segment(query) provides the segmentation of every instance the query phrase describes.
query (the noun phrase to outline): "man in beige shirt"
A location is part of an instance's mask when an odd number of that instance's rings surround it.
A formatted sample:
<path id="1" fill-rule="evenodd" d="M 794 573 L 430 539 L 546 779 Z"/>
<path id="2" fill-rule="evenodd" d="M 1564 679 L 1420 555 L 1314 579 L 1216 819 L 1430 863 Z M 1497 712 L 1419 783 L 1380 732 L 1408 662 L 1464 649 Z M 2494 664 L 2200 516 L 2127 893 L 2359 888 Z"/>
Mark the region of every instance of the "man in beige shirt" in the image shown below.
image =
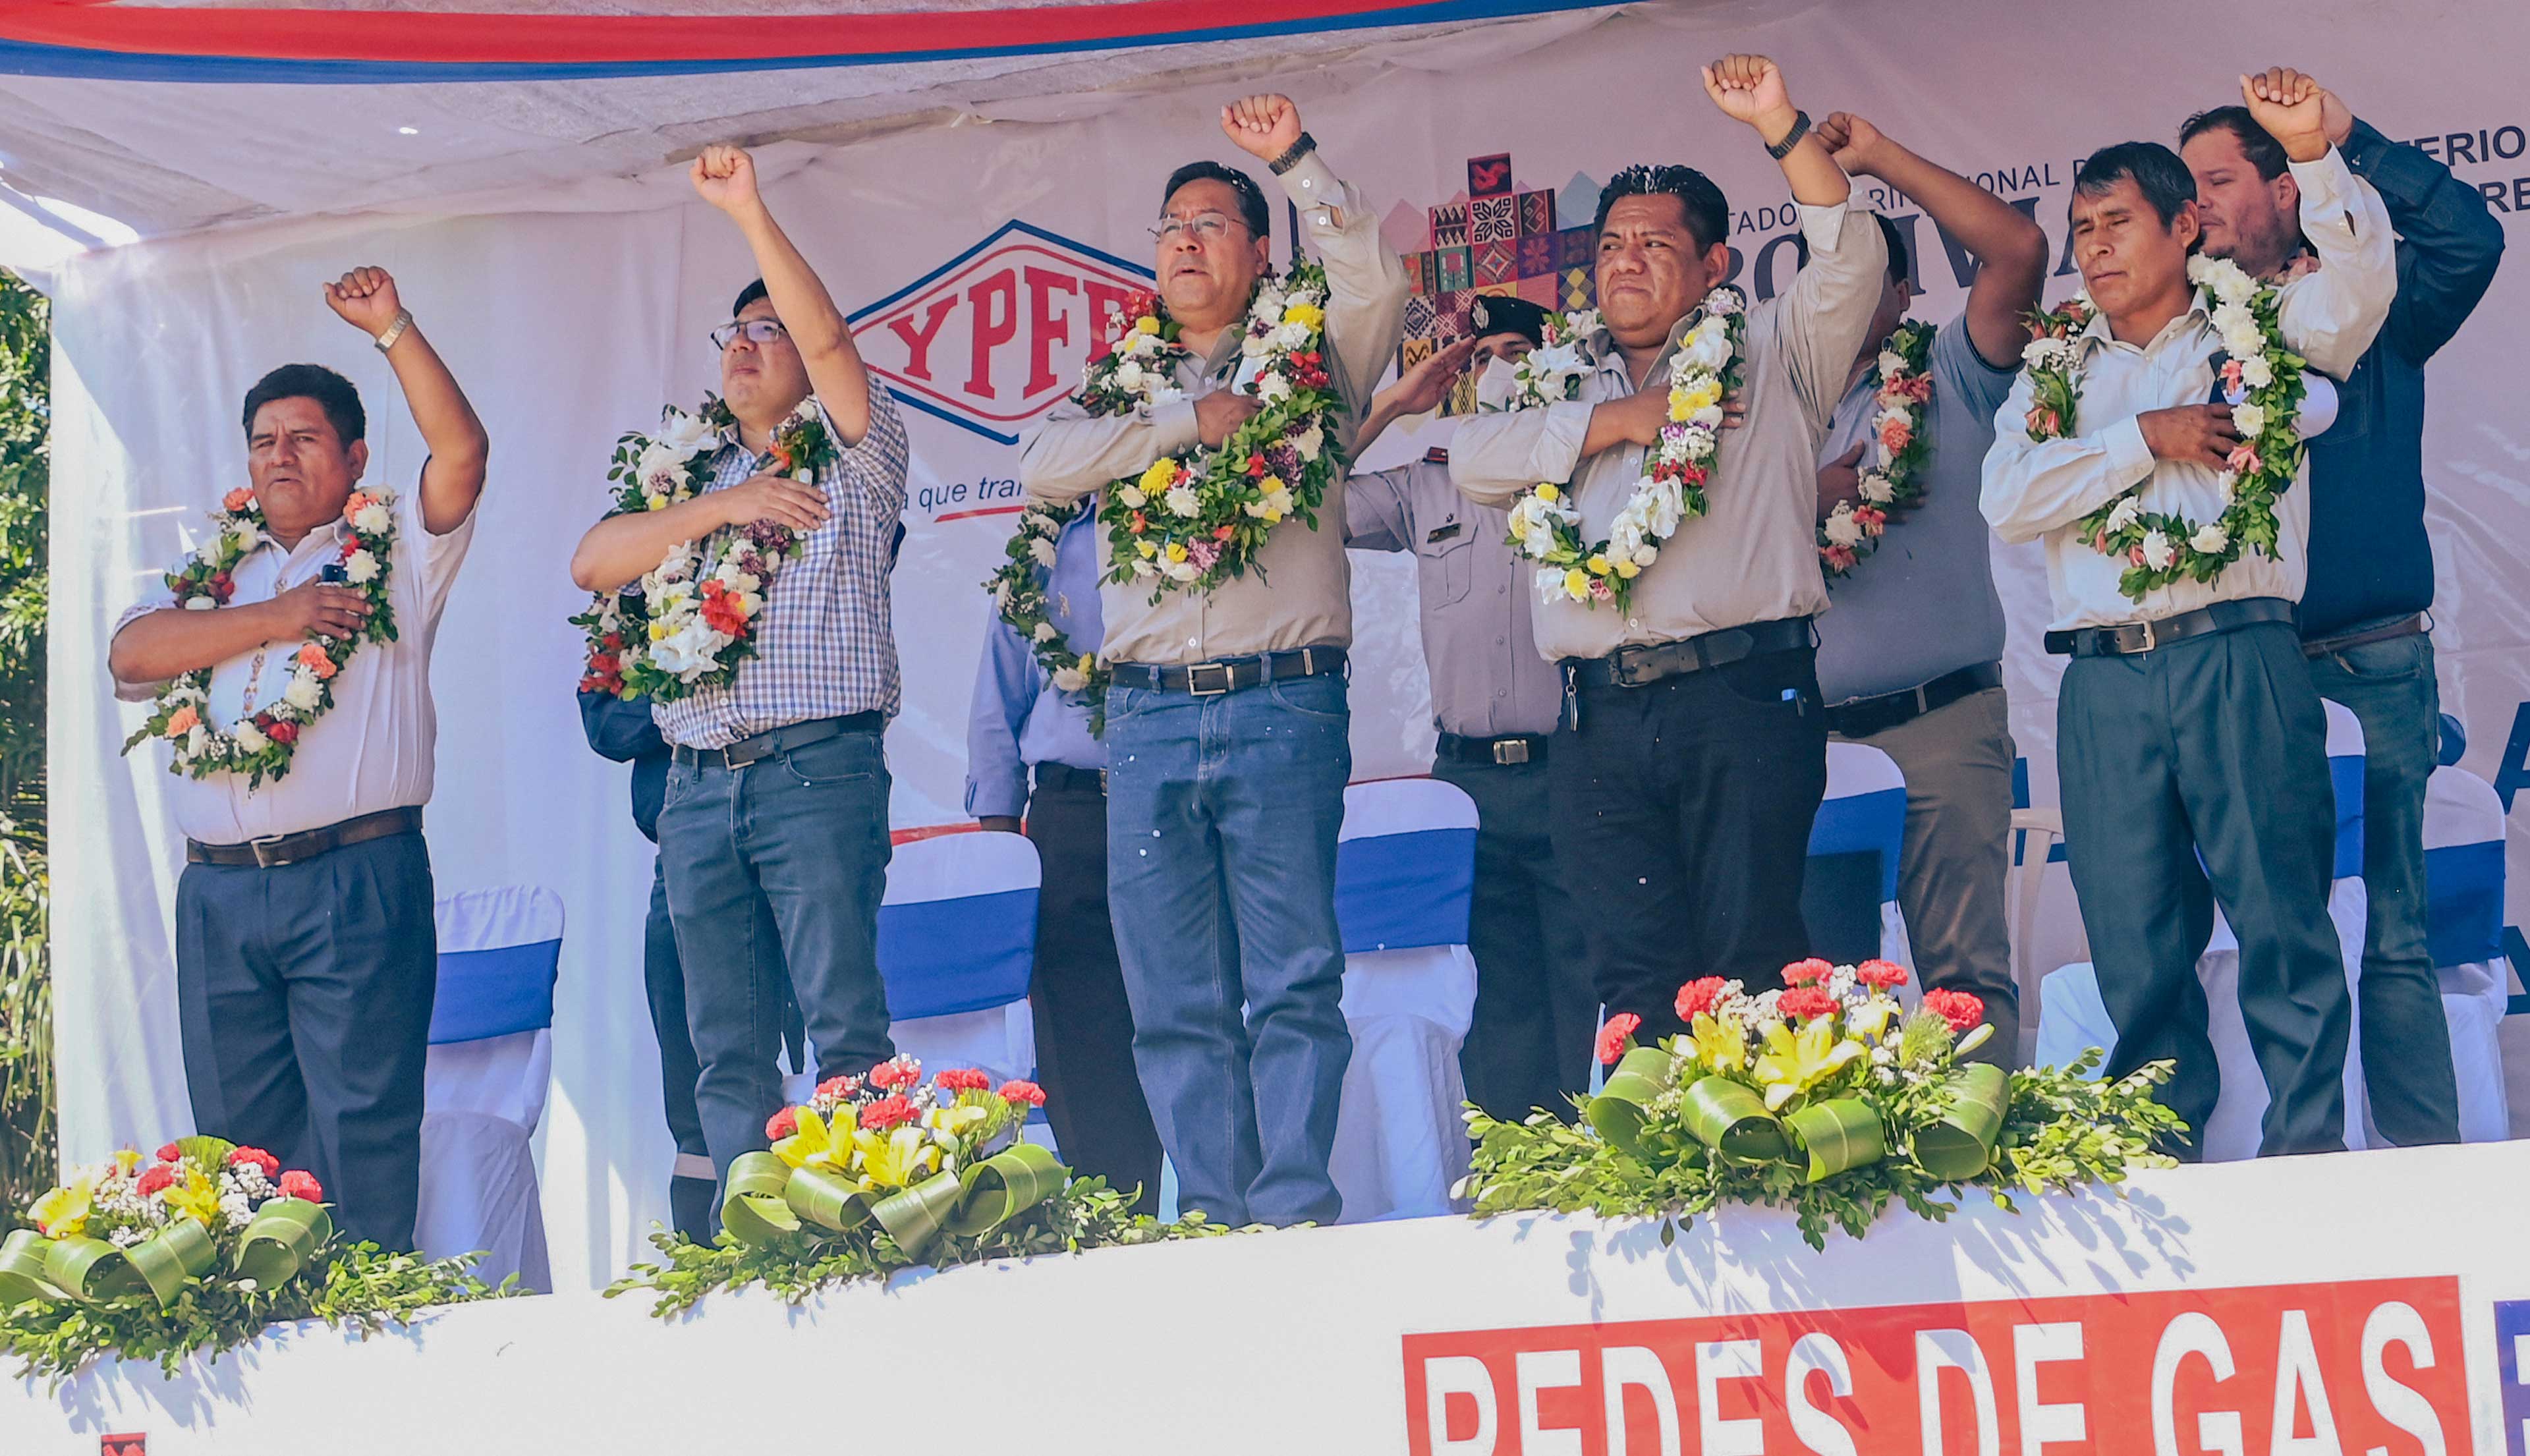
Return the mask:
<path id="1" fill-rule="evenodd" d="M 1346 655 L 1351 636 L 1342 488 L 1329 491 L 1312 524 L 1295 515 L 1274 525 L 1243 575 L 1204 589 L 1162 590 L 1129 572 L 1103 587 L 1104 650 L 1115 671 L 1106 706 L 1110 900 L 1134 1028 L 1134 1056 L 1162 1140 L 1179 1174 L 1182 1205 L 1234 1224 L 1334 1221 L 1342 1206 L 1327 1169 L 1350 1042 L 1340 1008 L 1343 950 L 1333 909 L 1336 844 L 1349 764 Z M 1193 446 L 1217 447 L 1260 406 L 1236 369 L 1257 282 L 1269 272 L 1271 212 L 1262 190 L 1242 171 L 1198 161 L 1169 178 L 1155 234 L 1158 292 L 1188 351 L 1171 381 L 1182 397 L 1098 417 L 1074 400 L 1057 407 L 1023 451 L 1020 479 L 1032 498 L 1068 504 Z M 1346 407 L 1329 423 L 1327 448 L 1348 447 L 1379 374 L 1399 344 L 1406 290 L 1402 262 L 1379 242 L 1377 213 L 1326 166 L 1289 98 L 1266 94 L 1225 107 L 1222 127 L 1244 151 L 1268 163 L 1300 212 L 1301 244 L 1327 271 L 1323 363 Z M 1119 572 L 1101 530 L 1101 576 Z"/>
<path id="2" fill-rule="evenodd" d="M 1754 129 L 1786 173 L 1811 256 L 1782 296 L 1749 309 L 1738 353 L 1745 427 L 1718 435 L 1703 516 L 1682 521 L 1632 580 L 1629 607 L 1551 591 L 1535 617 L 1539 649 L 1564 669 L 1566 712 L 1549 755 L 1554 846 L 1586 912 L 1590 955 L 1606 1011 L 1640 1014 L 1645 1037 L 1678 1029 L 1675 1001 L 1680 983 L 1707 975 L 1740 979 L 1752 991 L 1779 986 L 1781 969 L 1808 950 L 1799 902 L 1809 828 L 1824 791 L 1826 727 L 1815 674 L 1811 619 L 1829 604 L 1815 550 L 1815 452 L 1880 301 L 1887 244 L 1867 217 L 1848 216 L 1849 184 L 1766 57 L 1729 56 L 1704 69 L 1707 89 L 1723 112 Z M 1620 173 L 1599 199 L 1597 284 L 1605 329 L 1584 345 L 1593 364 L 1573 400 L 1468 419 L 1454 442 L 1452 476 L 1473 501 L 1500 507 L 1543 482 L 1566 484 L 1584 543 L 1603 541 L 1643 481 L 1646 455 L 1669 422 L 1670 360 L 1730 270 L 1729 208 L 1718 187 L 1689 167 L 1631 168 Z"/>

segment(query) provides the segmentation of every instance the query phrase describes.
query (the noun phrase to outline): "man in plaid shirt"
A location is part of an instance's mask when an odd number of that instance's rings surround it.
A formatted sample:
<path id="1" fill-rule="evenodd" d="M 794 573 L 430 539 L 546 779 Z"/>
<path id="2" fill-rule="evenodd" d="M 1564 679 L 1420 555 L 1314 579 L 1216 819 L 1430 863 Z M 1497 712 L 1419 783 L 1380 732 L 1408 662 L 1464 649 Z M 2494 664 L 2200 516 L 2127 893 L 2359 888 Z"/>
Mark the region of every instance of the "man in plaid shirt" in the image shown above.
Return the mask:
<path id="1" fill-rule="evenodd" d="M 862 1073 L 893 1054 L 885 997 L 876 962 L 876 920 L 890 855 L 884 729 L 902 697 L 890 608 L 889 570 L 906 496 L 908 438 L 889 394 L 873 384 L 827 291 L 764 207 L 744 150 L 712 145 L 691 170 L 696 190 L 741 227 L 762 271 L 713 337 L 721 351 L 722 394 L 738 422 L 717 457 L 706 492 L 666 510 L 614 516 L 591 529 L 575 555 L 574 576 L 583 588 L 612 591 L 657 566 L 670 548 L 763 519 L 798 532 L 802 552 L 772 576 L 756 630 L 756 651 L 728 682 L 653 708 L 673 754 L 659 826 L 668 906 L 686 981 L 687 1011 L 700 1072 L 695 1094 L 706 1143 L 721 1178 L 739 1154 L 766 1147 L 765 1122 L 782 1105 L 778 1064 L 784 960 L 753 949 L 759 906 L 770 906 L 821 1077 Z M 841 458 L 809 484 L 771 471 L 765 456 L 775 430 L 804 403 L 822 412 Z"/>

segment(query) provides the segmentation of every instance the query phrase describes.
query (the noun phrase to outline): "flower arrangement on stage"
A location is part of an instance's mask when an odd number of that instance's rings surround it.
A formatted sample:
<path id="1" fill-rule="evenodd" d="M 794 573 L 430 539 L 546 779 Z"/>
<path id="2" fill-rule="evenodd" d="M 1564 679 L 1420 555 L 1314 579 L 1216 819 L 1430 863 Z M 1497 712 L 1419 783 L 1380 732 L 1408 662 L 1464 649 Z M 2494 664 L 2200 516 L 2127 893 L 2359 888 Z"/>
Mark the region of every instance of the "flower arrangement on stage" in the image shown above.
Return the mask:
<path id="1" fill-rule="evenodd" d="M 317 1180 L 263 1151 L 198 1135 L 167 1144 L 148 1158 L 129 1149 L 104 1163 L 83 1167 L 29 1206 L 25 1227 L 0 1240 L 0 1350 L 24 1359 L 24 1373 L 67 1376 L 100 1355 L 158 1361 L 171 1375 L 193 1350 L 225 1351 L 279 1323 L 312 1319 L 368 1332 L 427 1307 L 491 1297 L 498 1292 L 468 1274 L 472 1257 L 433 1262 L 339 1241 Z"/>
<path id="2" fill-rule="evenodd" d="M 1821 1248 L 1832 1224 L 1859 1238 L 1893 1201 L 1937 1221 L 1956 1206 L 1936 1201 L 1944 1187 L 1979 1186 L 2008 1209 L 2014 1189 L 2032 1194 L 2123 1178 L 2131 1168 L 2171 1165 L 2161 1146 L 2186 1130 L 2151 1094 L 2172 1068 L 2158 1061 L 2113 1083 L 2088 1080 L 2097 1051 L 2062 1068 L 2013 1072 L 1959 1059 L 1992 1036 L 1976 996 L 1933 989 L 1911 1012 L 1895 998 L 1908 973 L 1886 960 L 1840 967 L 1814 958 L 1787 968 L 1787 989 L 1749 996 L 1739 982 L 1707 977 L 1680 988 L 1676 1009 L 1689 1030 L 1655 1047 L 1634 1045 L 1639 1016 L 1621 1012 L 1603 1027 L 1597 1053 L 1611 1069 L 1575 1127 L 1541 1109 L 1517 1124 L 1468 1112 L 1477 1145 L 1472 1170 L 1458 1190 L 1481 1216 L 1528 1209 L 1686 1219 L 1727 1202 L 1791 1207 L 1804 1239 Z"/>
<path id="3" fill-rule="evenodd" d="M 1866 463 L 1857 475 L 1858 502 L 1840 502 L 1818 528 L 1818 546 L 1824 570 L 1832 584 L 1875 553 L 1890 522 L 1890 511 L 1918 505 L 1926 491 L 1921 471 L 1930 452 L 1924 424 L 1934 383 L 1927 366 L 1936 332 L 1931 325 L 1912 320 L 1899 323 L 1884 344 L 1875 363 L 1873 433 L 1866 446 Z"/>
<path id="4" fill-rule="evenodd" d="M 652 1237 L 667 1262 L 637 1266 L 606 1294 L 652 1289 L 660 1317 L 684 1310 L 714 1289 L 760 1283 L 796 1302 L 821 1287 L 920 1266 L 942 1267 L 1225 1231 L 1195 1213 L 1170 1226 L 1128 1211 L 1134 1192 L 1110 1189 L 1101 1178 L 1077 1178 L 1048 1150 L 1020 1137 L 1030 1108 L 1042 1105 L 1046 1094 L 1031 1081 L 1001 1081 L 972 1068 L 945 1070 L 925 1081 L 919 1061 L 901 1054 L 861 1078 L 838 1077 L 819 1085 L 809 1103 L 777 1111 L 766 1127 L 770 1150 L 741 1155 L 729 1168 L 721 1211 L 723 1233 L 710 1248 L 666 1231 Z"/>

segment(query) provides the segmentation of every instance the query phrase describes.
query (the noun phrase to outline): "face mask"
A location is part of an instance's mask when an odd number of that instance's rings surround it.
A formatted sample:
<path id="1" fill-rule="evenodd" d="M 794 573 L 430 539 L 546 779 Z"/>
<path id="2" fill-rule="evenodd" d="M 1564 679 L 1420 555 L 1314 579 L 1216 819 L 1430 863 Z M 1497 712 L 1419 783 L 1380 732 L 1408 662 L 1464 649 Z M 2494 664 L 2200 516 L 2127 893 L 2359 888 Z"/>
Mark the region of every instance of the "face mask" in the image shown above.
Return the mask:
<path id="1" fill-rule="evenodd" d="M 1515 364 L 1499 357 L 1489 358 L 1478 379 L 1476 392 L 1480 407 L 1488 409 L 1499 408 L 1515 394 Z"/>

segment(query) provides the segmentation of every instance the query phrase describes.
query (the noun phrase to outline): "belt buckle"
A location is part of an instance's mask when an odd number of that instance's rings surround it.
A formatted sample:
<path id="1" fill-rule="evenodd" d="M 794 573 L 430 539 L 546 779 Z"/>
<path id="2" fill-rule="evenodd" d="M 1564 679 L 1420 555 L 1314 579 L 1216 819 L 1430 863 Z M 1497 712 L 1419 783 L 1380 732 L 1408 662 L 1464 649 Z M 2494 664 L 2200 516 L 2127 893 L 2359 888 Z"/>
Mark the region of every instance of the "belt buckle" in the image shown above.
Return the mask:
<path id="1" fill-rule="evenodd" d="M 1645 680 L 1637 676 L 1634 664 L 1642 660 L 1647 654 L 1635 653 L 1629 656 L 1630 649 L 1621 649 L 1609 656 L 1608 660 L 1612 685 L 1630 688 L 1642 686 Z"/>
<path id="2" fill-rule="evenodd" d="M 1189 666 L 1186 670 L 1187 692 L 1194 697 L 1224 696 L 1231 691 L 1235 682 L 1233 665 L 1224 661 Z M 1201 674 L 1206 672 L 1217 672 L 1220 675 L 1220 685 L 1216 687 L 1203 687 Z"/>
<path id="3" fill-rule="evenodd" d="M 2143 645 L 2134 651 L 2148 653 L 2157 649 L 2158 644 L 2156 622 L 2152 620 L 2146 620 L 2140 623 L 2143 639 Z"/>
<path id="4" fill-rule="evenodd" d="M 297 862 L 294 858 L 279 856 L 276 848 L 288 836 L 272 835 L 248 839 L 248 844 L 252 850 L 257 867 L 269 869 L 288 866 Z"/>
<path id="5" fill-rule="evenodd" d="M 1495 741 L 1491 746 L 1493 762 L 1498 766 L 1512 766 L 1530 762 L 1530 745 L 1525 739 L 1510 738 Z"/>
<path id="6" fill-rule="evenodd" d="M 735 771 L 751 765 L 770 755 L 772 750 L 768 749 L 762 752 L 751 752 L 742 758 L 738 742 L 722 750 L 725 768 Z"/>

